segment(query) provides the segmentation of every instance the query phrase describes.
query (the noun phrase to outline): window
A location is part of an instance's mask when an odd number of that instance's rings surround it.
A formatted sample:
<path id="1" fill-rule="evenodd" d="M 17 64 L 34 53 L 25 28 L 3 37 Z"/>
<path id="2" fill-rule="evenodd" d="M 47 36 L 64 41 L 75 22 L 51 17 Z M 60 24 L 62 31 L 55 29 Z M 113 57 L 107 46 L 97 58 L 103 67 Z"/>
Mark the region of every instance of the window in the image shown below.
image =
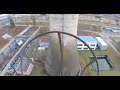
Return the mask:
<path id="1" fill-rule="evenodd" d="M 82 48 L 86 50 L 87 49 L 89 48 Z"/>
<path id="2" fill-rule="evenodd" d="M 94 48 L 90 48 L 93 50 L 94 50 Z"/>
<path id="3" fill-rule="evenodd" d="M 89 44 L 85 45 L 84 43 L 84 46 L 88 46 L 87 45 L 89 46 Z"/>
<path id="4" fill-rule="evenodd" d="M 91 44 L 90 46 L 95 46 L 95 44 Z"/>
<path id="5" fill-rule="evenodd" d="M 82 46 L 82 44 L 78 44 L 77 46 Z"/>
<path id="6" fill-rule="evenodd" d="M 79 48 L 77 49 L 81 49 L 83 48 Z"/>

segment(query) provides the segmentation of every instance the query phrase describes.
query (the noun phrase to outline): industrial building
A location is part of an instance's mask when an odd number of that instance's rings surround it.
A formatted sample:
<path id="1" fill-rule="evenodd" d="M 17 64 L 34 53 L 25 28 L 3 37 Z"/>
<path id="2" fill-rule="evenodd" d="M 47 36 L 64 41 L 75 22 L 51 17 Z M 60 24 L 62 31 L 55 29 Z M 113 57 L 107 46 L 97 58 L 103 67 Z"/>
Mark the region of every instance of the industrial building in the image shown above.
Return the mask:
<path id="1" fill-rule="evenodd" d="M 106 42 L 100 37 L 96 37 L 97 41 L 98 41 L 98 45 L 101 51 L 102 50 L 107 50 L 108 46 Z"/>
<path id="2" fill-rule="evenodd" d="M 95 50 L 97 45 L 97 41 L 94 37 L 90 36 L 78 36 L 78 38 L 79 38 L 89 45 L 89 47 L 93 50 Z M 78 40 L 77 41 L 77 46 L 78 50 L 89 50 L 89 49 L 85 44 Z"/>

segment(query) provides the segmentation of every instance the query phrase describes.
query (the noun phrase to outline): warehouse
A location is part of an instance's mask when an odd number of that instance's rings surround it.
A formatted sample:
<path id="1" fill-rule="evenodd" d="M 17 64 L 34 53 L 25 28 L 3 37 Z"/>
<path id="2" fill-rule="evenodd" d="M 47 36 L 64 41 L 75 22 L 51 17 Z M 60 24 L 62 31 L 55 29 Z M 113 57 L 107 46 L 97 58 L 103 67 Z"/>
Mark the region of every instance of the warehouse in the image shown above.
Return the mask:
<path id="1" fill-rule="evenodd" d="M 78 36 L 78 38 L 79 38 L 89 45 L 89 47 L 93 50 L 95 50 L 97 45 L 97 41 L 94 37 L 90 36 Z M 80 42 L 82 41 L 77 40 L 77 46 L 78 50 L 89 50 L 89 48 L 85 45 L 83 44 L 85 43 Z"/>
<path id="2" fill-rule="evenodd" d="M 98 41 L 98 45 L 101 51 L 102 50 L 107 50 L 108 45 L 107 44 L 101 37 L 96 37 L 97 41 Z"/>

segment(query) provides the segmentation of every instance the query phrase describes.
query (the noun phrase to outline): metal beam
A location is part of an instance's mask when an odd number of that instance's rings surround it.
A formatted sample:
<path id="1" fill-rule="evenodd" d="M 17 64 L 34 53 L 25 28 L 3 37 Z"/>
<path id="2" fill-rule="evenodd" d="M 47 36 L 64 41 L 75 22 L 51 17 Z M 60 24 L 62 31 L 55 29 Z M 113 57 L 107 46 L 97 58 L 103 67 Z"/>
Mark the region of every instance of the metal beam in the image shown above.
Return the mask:
<path id="1" fill-rule="evenodd" d="M 34 37 L 32 36 L 36 36 L 35 35 L 40 28 L 40 26 L 30 37 L 24 44 L 16 53 L 7 65 L 1 73 L 0 77 L 1 76 L 4 76 L 9 67 L 11 63 L 15 61 L 15 60 L 18 55 L 22 50 L 29 41 L 30 40 Z"/>
<path id="2" fill-rule="evenodd" d="M 11 46 L 11 42 L 12 44 L 15 39 L 17 35 L 11 40 L 10 41 L 10 42 L 3 47 L 0 51 L 1 54 L 10 44 Z M 21 35 L 25 33 L 31 26 L 30 26 L 25 29 L 25 30 L 18 34 L 19 35 Z"/>

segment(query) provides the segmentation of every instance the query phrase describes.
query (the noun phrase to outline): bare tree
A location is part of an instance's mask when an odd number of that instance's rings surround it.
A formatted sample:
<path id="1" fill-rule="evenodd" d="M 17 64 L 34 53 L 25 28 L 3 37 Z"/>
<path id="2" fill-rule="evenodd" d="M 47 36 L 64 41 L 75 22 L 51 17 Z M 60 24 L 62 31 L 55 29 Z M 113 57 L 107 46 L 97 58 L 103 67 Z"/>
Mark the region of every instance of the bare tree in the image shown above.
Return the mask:
<path id="1" fill-rule="evenodd" d="M 36 26 L 36 21 L 35 16 L 31 16 L 33 26 Z"/>
<path id="2" fill-rule="evenodd" d="M 10 23 L 12 28 L 16 27 L 15 26 L 15 24 L 12 18 L 10 18 Z"/>

